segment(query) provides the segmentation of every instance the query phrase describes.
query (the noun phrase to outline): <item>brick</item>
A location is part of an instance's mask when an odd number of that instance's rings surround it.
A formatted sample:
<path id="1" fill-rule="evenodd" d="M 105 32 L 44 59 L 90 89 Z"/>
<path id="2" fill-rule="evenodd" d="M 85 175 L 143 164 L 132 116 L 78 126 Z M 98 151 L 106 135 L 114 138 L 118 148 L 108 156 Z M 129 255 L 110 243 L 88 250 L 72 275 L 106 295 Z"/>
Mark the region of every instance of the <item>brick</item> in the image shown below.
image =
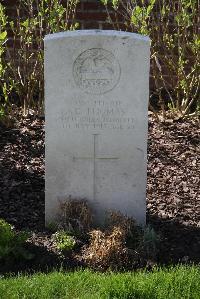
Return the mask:
<path id="1" fill-rule="evenodd" d="M 106 20 L 107 16 L 107 14 L 106 13 L 96 12 L 97 13 L 93 12 L 77 12 L 76 17 L 77 19 L 84 20 L 95 20 L 99 21 Z"/>
<path id="2" fill-rule="evenodd" d="M 82 9 L 85 11 L 89 11 L 93 10 L 91 11 L 96 11 L 105 10 L 105 7 L 103 5 L 98 2 L 99 3 L 89 2 L 84 2 L 82 6 Z"/>
<path id="3" fill-rule="evenodd" d="M 18 4 L 19 1 L 17 0 L 1 0 L 1 2 L 4 6 L 9 7 L 9 6 L 12 7 L 14 5 Z"/>
<path id="4" fill-rule="evenodd" d="M 94 21 L 90 21 L 88 22 L 89 21 L 85 21 L 81 24 L 83 24 L 83 28 L 86 29 L 101 29 L 99 27 L 99 23 Z"/>
<path id="5" fill-rule="evenodd" d="M 112 9 L 111 5 L 108 5 L 108 8 L 112 22 L 109 22 L 107 13 L 105 8 L 99 0 L 81 0 L 78 5 L 76 17 L 75 22 L 79 22 L 79 29 L 93 29 L 116 30 L 125 30 L 133 31 L 133 28 L 128 28 L 124 23 L 123 14 L 125 8 L 121 7 L 121 13 L 117 13 Z M 159 62 L 161 63 L 162 69 L 164 73 L 164 77 L 167 81 L 172 89 L 176 81 L 176 76 L 173 74 L 171 74 L 167 66 L 163 62 L 166 60 L 162 59 L 164 52 L 163 46 L 157 49 L 160 57 Z M 9 16 L 9 20 L 15 20 L 17 16 L 16 10 L 16 6 L 20 0 L 0 0 L 2 4 L 4 4 L 6 8 L 6 12 Z M 158 28 L 159 30 L 154 32 L 154 38 L 160 39 L 159 27 L 160 25 L 160 17 L 158 13 L 159 9 L 155 6 L 155 15 L 152 24 L 158 24 Z M 9 38 L 8 45 L 12 51 L 13 45 L 12 32 L 8 26 L 8 36 Z M 170 25 L 170 32 L 173 32 L 174 28 L 174 17 L 172 14 Z M 150 82 L 150 87 L 152 88 L 156 87 L 152 75 L 151 75 Z M 189 57 L 191 54 L 189 52 L 188 57 L 192 65 L 193 61 L 193 58 Z M 151 61 L 151 73 L 152 74 L 153 65 L 155 62 Z M 24 17 L 27 17 L 27 12 L 21 12 Z M 195 16 L 194 23 L 197 24 L 197 20 L 198 16 Z M 15 46 L 19 47 L 19 40 L 17 40 Z M 62 2 L 64 6 L 67 0 L 63 0 Z M 197 29 L 198 25 L 196 25 Z M 35 44 L 34 47 L 36 49 Z"/>

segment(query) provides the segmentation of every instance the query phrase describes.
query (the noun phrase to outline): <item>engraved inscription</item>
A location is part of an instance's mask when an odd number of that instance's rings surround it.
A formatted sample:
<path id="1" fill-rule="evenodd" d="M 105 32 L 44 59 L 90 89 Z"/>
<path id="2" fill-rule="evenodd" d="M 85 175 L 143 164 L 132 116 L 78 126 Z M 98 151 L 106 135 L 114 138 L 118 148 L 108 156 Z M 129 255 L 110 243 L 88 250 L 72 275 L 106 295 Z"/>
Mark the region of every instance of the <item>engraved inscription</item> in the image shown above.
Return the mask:
<path id="1" fill-rule="evenodd" d="M 77 129 L 82 130 L 97 129 L 102 131 L 106 129 L 117 130 L 133 130 L 135 126 L 135 120 L 132 115 L 127 112 L 121 101 L 113 101 L 109 102 L 100 100 L 98 101 L 90 102 L 84 101 L 84 105 L 80 105 L 79 100 L 77 102 L 76 99 L 73 103 L 74 105 L 66 111 L 61 111 L 59 118 L 58 116 L 58 121 L 61 121 L 62 128 L 67 129 Z"/>
<path id="2" fill-rule="evenodd" d="M 92 48 L 94 49 L 89 49 L 80 54 L 77 58 L 74 63 L 73 69 L 73 73 L 74 79 L 77 85 L 86 92 L 92 94 L 102 94 L 107 92 L 111 90 L 116 86 L 119 81 L 120 77 L 120 67 L 119 63 L 112 53 L 104 49 L 98 48 Z"/>

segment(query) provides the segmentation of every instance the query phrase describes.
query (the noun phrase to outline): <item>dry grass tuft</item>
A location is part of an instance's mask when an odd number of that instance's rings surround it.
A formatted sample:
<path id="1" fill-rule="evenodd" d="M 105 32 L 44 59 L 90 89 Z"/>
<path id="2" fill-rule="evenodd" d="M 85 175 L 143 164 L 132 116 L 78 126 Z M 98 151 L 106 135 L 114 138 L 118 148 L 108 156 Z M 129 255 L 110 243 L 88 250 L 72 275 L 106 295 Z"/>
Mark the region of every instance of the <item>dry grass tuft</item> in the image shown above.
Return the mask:
<path id="1" fill-rule="evenodd" d="M 61 205 L 61 219 L 60 217 L 61 228 L 73 235 L 78 236 L 81 245 L 77 254 L 74 254 L 75 259 L 85 265 L 96 270 L 105 270 L 109 269 L 114 270 L 130 270 L 135 269 L 142 265 L 148 264 L 149 260 L 154 260 L 156 254 L 152 255 L 152 251 L 156 252 L 157 246 L 156 242 L 157 238 L 152 229 L 146 230 L 139 229 L 134 219 L 115 211 L 109 211 L 107 214 L 107 219 L 105 229 L 93 229 L 92 222 L 93 219 L 91 211 L 86 200 L 81 200 L 73 199 L 70 197 L 65 200 Z"/>
<path id="2" fill-rule="evenodd" d="M 69 232 L 73 232 L 86 233 L 91 229 L 93 218 L 91 210 L 86 200 L 82 199 L 74 199 L 70 197 L 60 204 L 60 221 L 59 221 L 61 228 Z"/>
<path id="3" fill-rule="evenodd" d="M 133 266 L 137 259 L 137 252 L 131 249 L 127 248 L 126 244 L 127 238 L 135 227 L 135 221 L 132 219 L 125 216 L 118 212 L 108 212 L 108 225 L 106 231 L 98 230 L 94 230 L 89 233 L 90 237 L 90 242 L 88 246 L 83 249 L 82 254 L 82 259 L 84 263 L 93 268 L 97 269 L 104 270 L 109 268 L 113 270 L 117 270 L 129 267 L 131 262 L 132 266 Z"/>
<path id="4" fill-rule="evenodd" d="M 100 230 L 94 230 L 90 232 L 90 237 L 91 237 L 89 246 L 85 248 L 82 253 L 82 258 L 85 263 L 92 268 L 104 270 L 108 268 L 114 269 L 118 269 L 123 267 L 123 265 L 126 265 L 128 261 L 128 254 L 127 249 L 125 246 L 125 236 L 123 231 L 118 227 L 114 227 L 111 232 L 103 232 Z"/>
<path id="5" fill-rule="evenodd" d="M 109 229 L 112 229 L 114 227 L 118 227 L 122 230 L 126 237 L 128 237 L 136 228 L 136 223 L 134 219 L 124 215 L 118 211 L 108 211 L 107 216 L 107 225 Z"/>

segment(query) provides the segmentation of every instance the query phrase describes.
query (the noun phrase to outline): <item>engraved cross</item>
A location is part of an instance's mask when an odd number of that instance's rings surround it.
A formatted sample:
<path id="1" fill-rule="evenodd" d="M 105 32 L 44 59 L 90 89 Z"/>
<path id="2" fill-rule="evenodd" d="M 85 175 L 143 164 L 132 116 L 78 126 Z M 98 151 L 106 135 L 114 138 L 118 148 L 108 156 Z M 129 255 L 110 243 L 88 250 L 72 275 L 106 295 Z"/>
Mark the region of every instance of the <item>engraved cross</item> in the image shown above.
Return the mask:
<path id="1" fill-rule="evenodd" d="M 112 156 L 107 157 L 103 156 L 105 157 L 98 156 L 97 149 L 98 139 L 98 135 L 100 134 L 93 134 L 93 156 L 91 157 L 73 157 L 73 160 L 81 160 L 79 159 L 89 160 L 93 161 L 93 198 L 95 201 L 96 197 L 96 163 L 100 160 L 117 160 L 120 158 L 116 157 L 110 157 Z"/>

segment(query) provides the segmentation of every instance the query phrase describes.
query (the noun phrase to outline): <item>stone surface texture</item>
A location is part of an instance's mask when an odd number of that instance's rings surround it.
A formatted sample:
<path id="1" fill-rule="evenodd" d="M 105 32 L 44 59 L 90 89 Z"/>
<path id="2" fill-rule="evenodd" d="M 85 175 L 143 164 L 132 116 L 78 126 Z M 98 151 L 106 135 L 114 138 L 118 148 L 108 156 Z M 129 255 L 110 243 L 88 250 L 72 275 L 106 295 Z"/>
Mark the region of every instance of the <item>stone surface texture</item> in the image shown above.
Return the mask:
<path id="1" fill-rule="evenodd" d="M 79 199 L 83 198 L 89 201 L 93 209 L 97 223 L 103 223 L 106 210 L 117 210 L 136 219 L 138 223 L 144 224 L 146 217 L 146 177 L 147 121 L 149 82 L 149 70 L 150 42 L 149 38 L 137 34 L 125 32 L 93 30 L 81 31 L 63 32 L 45 36 L 45 94 L 46 102 L 45 106 L 46 124 L 46 210 L 46 222 L 54 221 L 59 214 L 60 203 L 70 197 Z"/>

